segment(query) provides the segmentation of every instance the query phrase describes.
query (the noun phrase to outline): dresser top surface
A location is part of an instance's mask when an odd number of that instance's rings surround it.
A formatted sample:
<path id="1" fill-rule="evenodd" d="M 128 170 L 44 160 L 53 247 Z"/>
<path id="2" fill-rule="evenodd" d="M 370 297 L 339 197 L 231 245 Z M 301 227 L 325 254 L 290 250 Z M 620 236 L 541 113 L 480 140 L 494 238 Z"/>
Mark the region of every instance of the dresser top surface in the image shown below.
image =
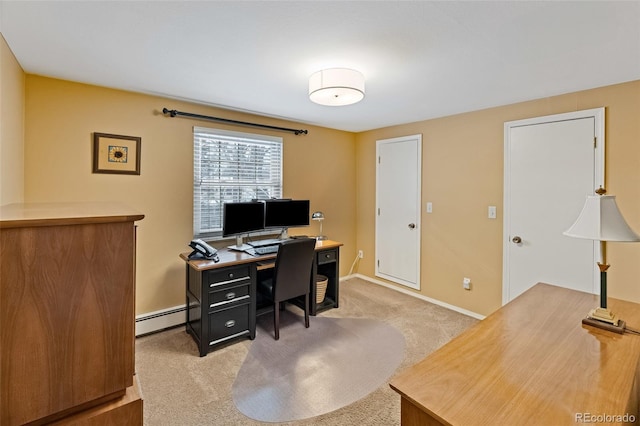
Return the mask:
<path id="1" fill-rule="evenodd" d="M 49 226 L 79 224 L 96 223 L 125 222 L 143 220 L 144 215 L 123 204 L 111 202 L 68 203 L 19 203 L 0 206 L 0 228 L 10 228 L 36 226 Z"/>

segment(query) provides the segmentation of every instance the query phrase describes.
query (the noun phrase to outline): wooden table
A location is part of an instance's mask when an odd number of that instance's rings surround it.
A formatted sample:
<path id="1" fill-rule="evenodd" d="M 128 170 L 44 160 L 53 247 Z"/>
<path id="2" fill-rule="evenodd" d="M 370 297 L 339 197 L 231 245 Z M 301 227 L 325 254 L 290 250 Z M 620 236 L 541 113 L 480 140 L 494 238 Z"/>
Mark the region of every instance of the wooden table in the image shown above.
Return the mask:
<path id="1" fill-rule="evenodd" d="M 545 284 L 539 283 L 529 290 L 396 377 L 389 385 L 401 395 L 401 425 L 560 425 L 585 423 L 622 424 L 638 422 L 638 365 L 640 358 L 640 335 L 626 333 L 622 335 L 581 324 L 581 320 L 591 308 L 599 306 L 598 296 Z M 609 298 L 609 307 L 626 321 L 628 327 L 640 328 L 640 304 Z"/>

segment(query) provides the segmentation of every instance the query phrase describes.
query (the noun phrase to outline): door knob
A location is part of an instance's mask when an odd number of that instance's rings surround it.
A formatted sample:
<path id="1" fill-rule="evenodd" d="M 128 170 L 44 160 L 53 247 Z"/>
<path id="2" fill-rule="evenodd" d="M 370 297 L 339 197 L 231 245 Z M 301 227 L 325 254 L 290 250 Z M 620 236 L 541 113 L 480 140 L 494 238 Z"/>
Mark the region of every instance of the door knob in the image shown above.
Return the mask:
<path id="1" fill-rule="evenodd" d="M 513 243 L 518 244 L 522 242 L 522 241 L 521 237 L 517 236 L 514 236 L 512 240 Z"/>
<path id="2" fill-rule="evenodd" d="M 413 223 L 411 223 L 407 226 L 411 229 L 415 229 L 416 225 Z"/>

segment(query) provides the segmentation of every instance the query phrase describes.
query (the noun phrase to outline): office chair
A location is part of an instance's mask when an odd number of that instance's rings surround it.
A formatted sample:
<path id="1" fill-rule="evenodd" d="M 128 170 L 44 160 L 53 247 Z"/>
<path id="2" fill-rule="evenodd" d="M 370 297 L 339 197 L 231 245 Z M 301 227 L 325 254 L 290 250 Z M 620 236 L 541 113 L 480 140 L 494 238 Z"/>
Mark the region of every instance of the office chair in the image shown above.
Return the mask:
<path id="1" fill-rule="evenodd" d="M 284 302 L 290 299 L 304 295 L 304 305 L 305 327 L 309 328 L 309 320 L 310 286 L 312 275 L 312 267 L 316 241 L 310 238 L 296 238 L 281 243 L 277 254 L 272 278 L 264 280 L 259 283 L 259 289 L 263 295 L 273 302 L 274 318 L 274 328 L 275 340 L 279 340 L 279 330 L 280 306 L 284 307 Z"/>

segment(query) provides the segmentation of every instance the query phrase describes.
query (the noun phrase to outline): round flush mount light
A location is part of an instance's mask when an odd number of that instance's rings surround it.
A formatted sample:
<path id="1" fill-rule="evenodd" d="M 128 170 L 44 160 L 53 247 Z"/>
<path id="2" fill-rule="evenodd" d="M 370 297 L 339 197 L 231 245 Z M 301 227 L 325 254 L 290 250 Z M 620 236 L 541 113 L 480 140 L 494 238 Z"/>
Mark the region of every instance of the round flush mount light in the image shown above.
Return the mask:
<path id="1" fill-rule="evenodd" d="M 332 106 L 341 106 L 353 104 L 360 101 L 364 98 L 365 92 L 364 78 L 363 74 L 356 70 L 344 68 L 333 68 L 321 70 L 315 73 L 309 78 L 309 94 L 310 100 L 321 105 Z"/>

